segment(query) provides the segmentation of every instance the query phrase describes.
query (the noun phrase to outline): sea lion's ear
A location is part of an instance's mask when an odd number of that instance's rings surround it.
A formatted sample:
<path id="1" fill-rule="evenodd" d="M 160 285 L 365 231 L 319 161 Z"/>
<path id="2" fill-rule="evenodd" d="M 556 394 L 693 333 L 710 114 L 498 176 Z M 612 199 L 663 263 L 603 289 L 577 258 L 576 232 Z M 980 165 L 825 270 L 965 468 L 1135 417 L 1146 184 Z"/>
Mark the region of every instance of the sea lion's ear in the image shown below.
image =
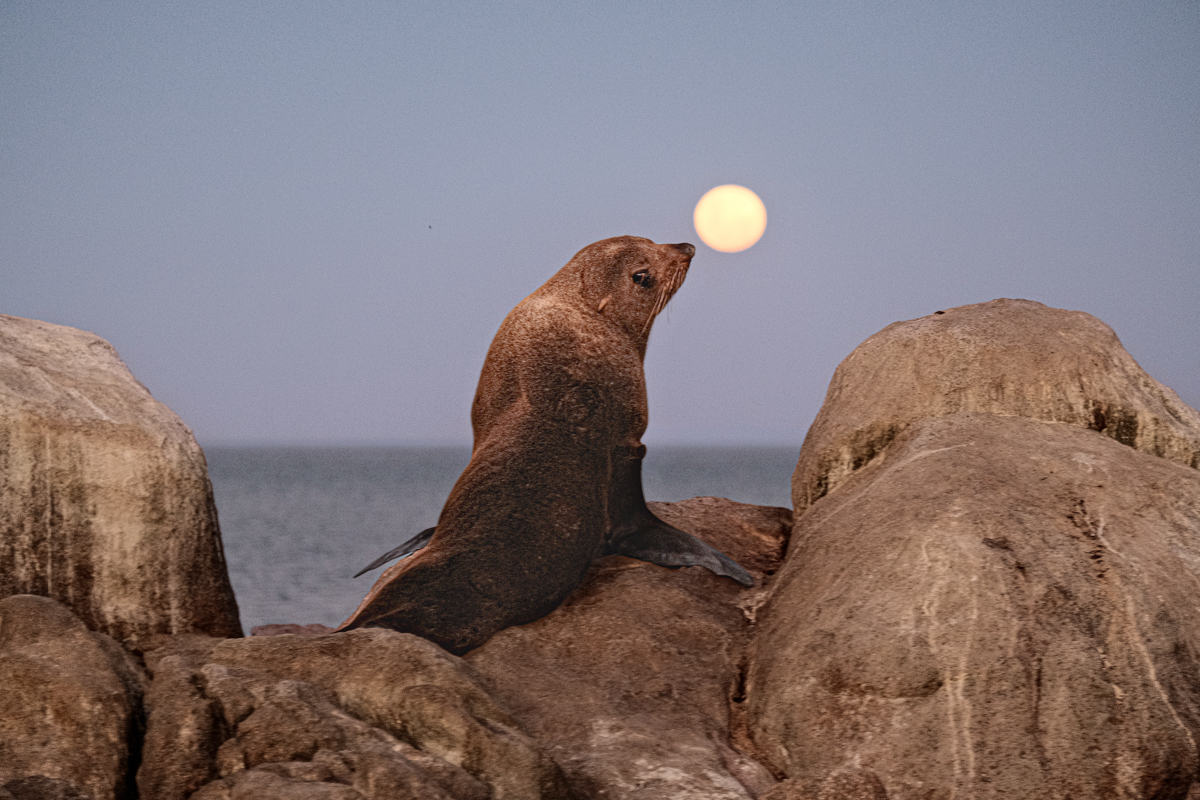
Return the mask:
<path id="1" fill-rule="evenodd" d="M 599 303 L 596 309 L 598 313 L 603 313 L 604 309 L 611 299 L 611 294 L 602 299 Z"/>

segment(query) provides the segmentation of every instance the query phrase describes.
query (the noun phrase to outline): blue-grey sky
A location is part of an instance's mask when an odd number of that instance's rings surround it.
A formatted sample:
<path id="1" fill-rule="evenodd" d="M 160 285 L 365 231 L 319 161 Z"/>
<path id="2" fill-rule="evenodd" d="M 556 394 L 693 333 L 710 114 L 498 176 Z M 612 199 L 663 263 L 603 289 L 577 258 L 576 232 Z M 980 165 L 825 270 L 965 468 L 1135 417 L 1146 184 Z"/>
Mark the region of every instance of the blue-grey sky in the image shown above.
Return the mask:
<path id="1" fill-rule="evenodd" d="M 860 341 L 893 321 L 1005 295 L 1090 312 L 1113 326 L 1135 359 L 1194 406 L 1200 404 L 1200 8 L 1195 0 L 767 3 L 64 2 L 0 1 L 0 311 L 91 330 L 112 342 L 141 381 L 193 428 L 201 442 L 469 442 L 469 405 L 487 346 L 505 314 L 586 244 L 622 233 L 699 246 L 689 278 L 653 331 L 646 366 L 652 408 L 647 443 L 800 443 L 836 366 Z M 703 247 L 691 226 L 691 209 L 705 190 L 725 182 L 747 185 L 765 200 L 770 222 L 761 243 L 739 255 Z"/>

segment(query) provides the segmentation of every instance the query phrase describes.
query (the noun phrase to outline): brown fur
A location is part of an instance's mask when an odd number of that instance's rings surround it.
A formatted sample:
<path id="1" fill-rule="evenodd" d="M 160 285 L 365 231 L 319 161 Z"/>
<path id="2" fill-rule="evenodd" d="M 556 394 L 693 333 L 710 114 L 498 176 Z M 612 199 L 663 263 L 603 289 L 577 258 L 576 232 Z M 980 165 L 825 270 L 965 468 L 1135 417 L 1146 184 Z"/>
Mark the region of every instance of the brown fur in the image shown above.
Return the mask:
<path id="1" fill-rule="evenodd" d="M 341 630 L 376 625 L 421 635 L 458 654 L 475 648 L 503 628 L 536 620 L 556 608 L 581 581 L 593 559 L 612 550 L 615 540 L 636 526 L 632 520 L 646 508 L 641 493 L 640 464 L 646 448 L 640 442 L 648 417 L 643 361 L 651 323 L 683 281 L 694 250 L 691 245 L 658 245 L 647 239 L 627 236 L 604 240 L 585 247 L 561 270 L 508 314 L 488 351 L 472 410 L 474 445 L 471 461 L 450 494 L 428 547 L 385 571 Z M 653 280 L 653 286 L 635 283 L 632 276 L 644 270 Z"/>

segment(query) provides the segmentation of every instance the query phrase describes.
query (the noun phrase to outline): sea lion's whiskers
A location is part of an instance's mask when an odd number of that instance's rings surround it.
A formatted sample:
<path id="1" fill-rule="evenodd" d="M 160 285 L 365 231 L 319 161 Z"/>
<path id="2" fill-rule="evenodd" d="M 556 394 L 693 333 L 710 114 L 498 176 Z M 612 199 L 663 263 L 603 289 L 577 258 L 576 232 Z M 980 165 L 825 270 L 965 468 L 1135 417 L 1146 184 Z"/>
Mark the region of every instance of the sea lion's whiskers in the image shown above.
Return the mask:
<path id="1" fill-rule="evenodd" d="M 682 283 L 683 273 L 682 269 L 675 269 L 668 277 L 667 283 L 663 290 L 660 304 L 656 313 L 661 312 L 667 303 L 671 299 Z"/>
<path id="2" fill-rule="evenodd" d="M 649 330 L 657 316 L 665 305 L 670 296 L 670 286 L 669 282 L 664 282 L 658 292 L 656 296 L 654 304 L 648 316 L 642 331 L 642 335 L 647 335 Z"/>
<path id="3" fill-rule="evenodd" d="M 647 335 L 654 321 L 680 286 L 686 273 L 684 269 L 676 268 L 661 282 L 659 290 L 656 295 L 654 304 L 642 331 L 642 335 Z"/>
<path id="4" fill-rule="evenodd" d="M 643 336 L 647 335 L 650 328 L 656 316 L 661 298 L 662 294 L 661 287 L 656 294 L 652 305 L 648 313 L 641 332 Z"/>
<path id="5" fill-rule="evenodd" d="M 659 308 L 657 300 L 656 299 L 655 307 L 651 309 L 650 313 L 648 315 L 645 323 L 641 332 L 643 336 L 647 335 L 657 315 Z"/>
<path id="6" fill-rule="evenodd" d="M 678 267 L 673 273 L 670 294 L 672 297 L 681 285 L 687 270 Z"/>

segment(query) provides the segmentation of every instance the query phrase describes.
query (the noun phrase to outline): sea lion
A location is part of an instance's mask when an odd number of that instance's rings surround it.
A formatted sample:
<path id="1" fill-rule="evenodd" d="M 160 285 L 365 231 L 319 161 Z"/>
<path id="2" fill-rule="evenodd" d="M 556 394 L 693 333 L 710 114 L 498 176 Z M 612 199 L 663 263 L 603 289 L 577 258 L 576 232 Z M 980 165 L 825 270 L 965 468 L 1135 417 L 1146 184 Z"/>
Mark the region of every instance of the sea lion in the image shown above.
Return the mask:
<path id="1" fill-rule="evenodd" d="M 651 323 L 683 282 L 695 249 L 691 244 L 657 244 L 646 238 L 623 236 L 600 241 L 583 248 L 556 274 L 509 313 L 488 350 L 472 409 L 474 444 L 471 460 L 451 491 L 435 527 L 392 552 L 419 551 L 385 571 L 341 630 L 378 626 L 418 634 L 459 655 L 477 647 L 503 628 L 530 622 L 550 613 L 578 586 L 596 557 L 618 553 L 667 566 L 701 565 L 750 586 L 754 580 L 732 559 L 687 533 L 667 525 L 648 511 L 642 491 L 641 466 L 646 449 L 640 440 L 649 420 L 643 363 Z"/>

